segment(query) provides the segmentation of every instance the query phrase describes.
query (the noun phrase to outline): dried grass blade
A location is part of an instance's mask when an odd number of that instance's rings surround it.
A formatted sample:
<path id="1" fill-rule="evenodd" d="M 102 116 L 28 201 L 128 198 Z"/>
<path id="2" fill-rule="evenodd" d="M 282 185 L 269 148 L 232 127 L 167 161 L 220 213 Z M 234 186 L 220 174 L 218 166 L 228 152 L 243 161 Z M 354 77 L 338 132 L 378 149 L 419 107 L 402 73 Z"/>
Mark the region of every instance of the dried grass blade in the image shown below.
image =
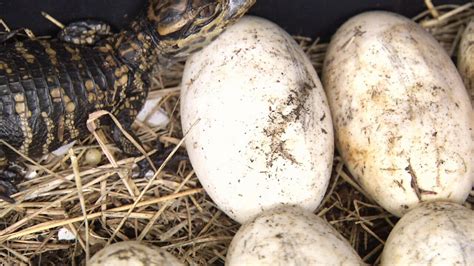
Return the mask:
<path id="1" fill-rule="evenodd" d="M 166 209 L 170 204 L 170 202 L 167 202 L 159 209 L 148 223 L 140 234 L 137 239 L 139 241 L 143 240 L 146 235 L 149 231 L 156 221 Z M 192 170 L 174 192 L 173 194 L 177 194 L 189 180 L 194 174 L 194 170 Z"/>
<path id="2" fill-rule="evenodd" d="M 100 217 L 102 214 L 102 212 L 98 212 L 89 214 L 85 216 L 81 216 L 62 220 L 58 221 L 45 222 L 25 229 L 24 230 L 6 235 L 0 235 L 0 242 L 17 238 L 23 236 L 33 234 L 37 232 L 44 231 L 53 228 L 66 225 L 72 223 L 83 221 L 85 219 L 89 220 Z M 141 202 L 140 204 L 135 205 L 135 207 L 140 207 L 167 201 L 193 194 L 199 193 L 203 191 L 203 189 L 197 188 L 195 189 L 191 189 L 180 193 L 169 195 L 156 199 Z M 114 208 L 107 211 L 110 213 L 124 211 L 132 209 L 134 204 Z"/>
<path id="3" fill-rule="evenodd" d="M 79 173 L 79 167 L 76 155 L 75 154 L 73 149 L 69 149 L 69 153 L 73 170 L 78 194 L 81 207 L 84 217 L 86 217 L 87 213 L 85 203 L 84 196 L 82 192 L 82 182 Z M 87 219 L 84 219 L 85 229 L 85 244 L 86 260 L 88 261 L 90 257 L 89 242 L 89 224 Z"/>

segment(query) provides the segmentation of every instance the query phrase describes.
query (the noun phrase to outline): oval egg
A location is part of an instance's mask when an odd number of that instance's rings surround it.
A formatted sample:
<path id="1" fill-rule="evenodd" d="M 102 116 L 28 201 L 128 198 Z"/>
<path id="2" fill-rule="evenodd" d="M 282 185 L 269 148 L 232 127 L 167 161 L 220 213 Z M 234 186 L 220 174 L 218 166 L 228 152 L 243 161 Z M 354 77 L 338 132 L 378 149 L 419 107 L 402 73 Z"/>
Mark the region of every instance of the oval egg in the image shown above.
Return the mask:
<path id="1" fill-rule="evenodd" d="M 310 210 L 317 208 L 326 190 L 331 172 L 333 155 L 333 135 L 331 118 L 325 94 L 314 69 L 302 50 L 290 36 L 275 24 L 261 18 L 245 17 L 227 30 L 208 46 L 188 59 L 183 76 L 181 98 L 181 116 L 183 131 L 188 133 L 185 143 L 192 164 L 201 183 L 215 203 L 228 215 L 239 222 L 244 222 L 263 210 L 282 204 L 295 204 Z"/>
<path id="2" fill-rule="evenodd" d="M 473 142 L 471 138 L 471 119 L 473 114 L 469 99 L 459 74 L 450 58 L 432 36 L 411 20 L 392 13 L 379 11 L 360 14 L 346 22 L 333 37 L 327 51 L 323 72 L 323 82 L 331 108 L 336 135 L 336 144 L 349 170 L 362 186 L 380 205 L 398 217 L 422 201 L 441 199 L 463 203 L 471 189 L 470 173 L 472 168 L 471 153 Z"/>
<path id="3" fill-rule="evenodd" d="M 343 237 L 323 219 L 302 209 L 289 206 L 285 206 L 266 211 L 242 226 L 234 237 L 229 247 L 226 259 L 226 265 L 230 266 L 235 265 L 364 265 L 357 253 Z"/>
<path id="4" fill-rule="evenodd" d="M 149 265 L 152 266 L 161 266 L 165 265 L 170 266 L 181 266 L 185 265 L 170 253 L 158 247 L 138 241 L 124 241 L 122 242 L 112 244 L 105 247 L 94 255 L 87 263 L 88 266 L 116 266 L 120 265 L 137 266 Z"/>
<path id="5" fill-rule="evenodd" d="M 381 265 L 470 265 L 474 262 L 474 211 L 456 203 L 446 202 L 430 202 L 423 203 L 409 212 L 400 219 L 392 230 L 385 244 L 381 260 Z"/>

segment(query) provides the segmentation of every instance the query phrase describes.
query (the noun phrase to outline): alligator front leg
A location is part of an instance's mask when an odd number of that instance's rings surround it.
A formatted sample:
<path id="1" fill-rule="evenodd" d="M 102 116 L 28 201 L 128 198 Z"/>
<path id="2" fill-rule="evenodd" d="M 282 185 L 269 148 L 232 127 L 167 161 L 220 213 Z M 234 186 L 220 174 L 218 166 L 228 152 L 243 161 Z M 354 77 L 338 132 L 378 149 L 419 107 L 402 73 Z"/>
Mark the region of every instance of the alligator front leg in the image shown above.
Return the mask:
<path id="1" fill-rule="evenodd" d="M 79 21 L 71 23 L 61 30 L 58 36 L 59 39 L 65 42 L 84 45 L 84 44 L 91 45 L 95 44 L 98 41 L 111 34 L 111 27 L 107 24 L 103 22 L 94 20 L 86 20 L 84 21 Z"/>
<path id="2" fill-rule="evenodd" d="M 10 203 L 14 203 L 15 202 L 13 198 L 11 198 L 12 195 L 18 192 L 18 190 L 15 185 L 16 181 L 19 179 L 19 175 L 16 171 L 12 171 L 8 169 L 9 164 L 7 159 L 2 148 L 0 146 L 0 199 L 6 201 Z"/>
<path id="3" fill-rule="evenodd" d="M 140 140 L 136 136 L 131 129 L 132 122 L 131 119 L 126 117 L 128 112 L 123 112 L 119 115 L 118 119 L 120 123 L 120 126 L 114 123 L 112 127 L 112 133 L 113 139 L 116 145 L 127 155 L 136 157 L 142 155 L 142 154 L 136 145 L 141 145 Z M 129 136 L 127 137 L 124 132 L 126 132 Z M 129 139 L 130 137 L 133 141 L 133 142 Z"/>
<path id="4" fill-rule="evenodd" d="M 136 157 L 143 155 L 144 151 L 139 149 L 143 149 L 143 145 L 139 139 L 133 132 L 131 127 L 134 119 L 136 115 L 136 111 L 129 109 L 124 109 L 116 116 L 120 123 L 120 128 L 118 124 L 113 123 L 112 128 L 112 136 L 115 143 L 126 155 Z M 140 169 L 140 176 L 144 175 L 150 168 L 156 171 L 156 161 L 160 161 L 157 156 L 159 151 L 153 155 L 149 158 L 154 165 L 150 165 L 149 161 L 145 159 L 139 162 L 138 165 Z M 128 137 L 124 134 L 127 133 Z"/>

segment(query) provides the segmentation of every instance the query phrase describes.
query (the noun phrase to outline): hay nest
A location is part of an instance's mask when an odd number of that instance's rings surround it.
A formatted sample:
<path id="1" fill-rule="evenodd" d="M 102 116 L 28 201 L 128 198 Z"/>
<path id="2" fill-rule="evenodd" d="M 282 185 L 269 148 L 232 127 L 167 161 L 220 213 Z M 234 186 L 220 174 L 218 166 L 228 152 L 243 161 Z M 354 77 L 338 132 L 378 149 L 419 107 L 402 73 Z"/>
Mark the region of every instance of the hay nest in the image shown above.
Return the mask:
<path id="1" fill-rule="evenodd" d="M 219 210 L 202 188 L 188 160 L 182 160 L 159 170 L 155 175 L 144 178 L 132 178 L 134 162 L 143 158 L 127 158 L 114 147 L 104 134 L 100 131 L 61 156 L 50 156 L 39 163 L 29 159 L 25 159 L 29 170 L 37 176 L 20 184 L 21 192 L 15 196 L 17 203 L 13 205 L 0 201 L 0 264 L 43 264 L 47 265 L 84 264 L 86 258 L 110 243 L 125 240 L 143 240 L 166 249 L 188 264 L 208 265 L 223 264 L 228 246 L 239 225 Z M 353 179 L 336 153 L 330 185 L 321 205 L 315 213 L 324 218 L 345 237 L 367 263 L 377 264 L 387 236 L 398 219 L 373 202 Z M 148 149 L 154 147 L 157 139 L 166 146 L 172 147 L 180 144 L 183 137 L 180 124 L 179 103 L 179 85 L 184 62 L 178 62 L 156 76 L 154 88 L 149 97 L 153 99 L 160 99 L 157 107 L 163 109 L 169 117 L 169 123 L 164 127 L 149 127 L 146 122 L 135 122 L 135 131 Z M 428 10 L 414 19 L 431 32 L 453 57 L 464 26 L 474 15 L 474 3 L 459 6 L 449 5 L 434 7 L 430 1 L 426 1 Z M 327 45 L 304 37 L 295 37 L 320 73 Z M 105 155 L 97 167 L 89 165 L 84 155 L 91 149 L 98 149 Z M 472 192 L 466 205 L 472 206 L 474 199 Z M 72 240 L 65 240 L 64 233 L 73 234 Z"/>

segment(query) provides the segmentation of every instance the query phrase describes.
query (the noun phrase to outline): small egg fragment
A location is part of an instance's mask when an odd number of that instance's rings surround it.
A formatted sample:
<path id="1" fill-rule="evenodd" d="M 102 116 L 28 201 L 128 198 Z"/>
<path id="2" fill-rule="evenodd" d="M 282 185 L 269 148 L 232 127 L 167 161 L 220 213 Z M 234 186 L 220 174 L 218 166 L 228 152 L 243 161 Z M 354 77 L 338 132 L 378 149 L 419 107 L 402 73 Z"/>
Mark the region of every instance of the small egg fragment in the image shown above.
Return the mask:
<path id="1" fill-rule="evenodd" d="M 332 124 L 326 97 L 316 72 L 300 47 L 286 32 L 271 22 L 257 17 L 245 17 L 229 28 L 208 46 L 188 59 L 183 76 L 181 98 L 181 114 L 183 133 L 189 132 L 185 141 L 190 160 L 202 185 L 219 208 L 236 221 L 242 223 L 264 210 L 283 204 L 297 204 L 309 210 L 316 209 L 325 193 L 331 172 L 334 146 Z"/>
<path id="2" fill-rule="evenodd" d="M 183 266 L 184 264 L 171 254 L 161 248 L 138 241 L 124 241 L 107 246 L 95 254 L 87 263 L 88 266 L 116 266 L 120 265 L 139 266 Z"/>
<path id="3" fill-rule="evenodd" d="M 149 97 L 140 111 L 137 116 L 136 119 L 150 127 L 166 127 L 170 120 L 166 113 L 163 109 L 159 107 L 162 100 L 161 97 Z"/>
<path id="4" fill-rule="evenodd" d="M 447 202 L 427 202 L 421 204 L 403 216 L 398 222 L 392 230 L 387 240 L 382 254 L 381 265 L 471 265 L 474 261 L 474 211 L 455 203 Z"/>
<path id="5" fill-rule="evenodd" d="M 297 207 L 285 206 L 266 211 L 242 226 L 234 237 L 228 250 L 226 261 L 226 266 L 241 265 L 364 265 L 360 257 L 345 239 L 323 219 L 307 211 Z"/>
<path id="6" fill-rule="evenodd" d="M 473 128 L 472 119 L 474 114 L 462 80 L 450 58 L 437 41 L 416 23 L 397 14 L 379 11 L 361 13 L 352 18 L 339 28 L 329 45 L 323 69 L 323 81 L 330 105 L 335 129 L 336 145 L 351 173 L 372 198 L 392 214 L 401 216 L 422 201 L 443 200 L 461 203 L 465 201 L 471 189 L 472 181 L 470 176 L 473 168 L 472 154 L 473 142 L 471 135 Z"/>
<path id="7" fill-rule="evenodd" d="M 102 154 L 100 150 L 93 148 L 86 150 L 85 159 L 85 163 L 92 166 L 96 166 L 101 162 L 102 158 Z"/>

